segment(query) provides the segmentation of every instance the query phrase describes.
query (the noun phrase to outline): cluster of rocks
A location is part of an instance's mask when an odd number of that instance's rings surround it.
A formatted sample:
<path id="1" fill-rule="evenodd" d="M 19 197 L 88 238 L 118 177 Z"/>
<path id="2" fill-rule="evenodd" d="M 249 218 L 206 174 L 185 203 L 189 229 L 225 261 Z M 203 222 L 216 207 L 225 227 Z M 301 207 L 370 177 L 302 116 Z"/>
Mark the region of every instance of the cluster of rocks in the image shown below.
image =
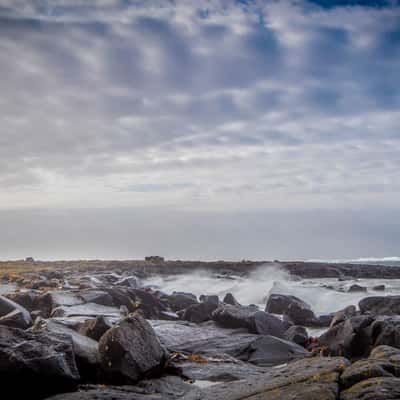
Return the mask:
<path id="1" fill-rule="evenodd" d="M 165 293 L 156 288 L 143 286 L 136 275 L 121 272 L 66 275 L 59 270 L 20 279 L 16 291 L 0 297 L 0 370 L 3 390 L 17 398 L 64 400 L 193 399 L 237 400 L 278 399 L 382 399 L 399 397 L 400 365 L 400 301 L 400 296 L 368 297 L 360 301 L 358 309 L 353 305 L 330 315 L 317 316 L 310 305 L 295 296 L 272 294 L 268 297 L 264 311 L 255 305 L 241 305 L 231 293 L 221 299 L 217 296 L 199 296 L 184 292 Z M 327 328 L 319 338 L 308 336 L 308 327 Z"/>

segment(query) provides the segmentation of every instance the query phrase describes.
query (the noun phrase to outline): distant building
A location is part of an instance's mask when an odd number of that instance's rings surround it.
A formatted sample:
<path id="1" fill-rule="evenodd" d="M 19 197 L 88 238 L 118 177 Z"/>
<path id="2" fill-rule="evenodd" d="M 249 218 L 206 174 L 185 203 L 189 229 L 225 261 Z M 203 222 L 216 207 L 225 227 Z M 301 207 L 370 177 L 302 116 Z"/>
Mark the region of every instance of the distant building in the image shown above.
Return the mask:
<path id="1" fill-rule="evenodd" d="M 27 262 L 34 262 L 34 258 L 32 257 L 28 257 L 24 260 Z"/>
<path id="2" fill-rule="evenodd" d="M 158 256 L 147 256 L 146 258 L 145 256 L 145 261 L 152 262 L 160 263 L 161 262 L 165 262 L 164 257 Z"/>

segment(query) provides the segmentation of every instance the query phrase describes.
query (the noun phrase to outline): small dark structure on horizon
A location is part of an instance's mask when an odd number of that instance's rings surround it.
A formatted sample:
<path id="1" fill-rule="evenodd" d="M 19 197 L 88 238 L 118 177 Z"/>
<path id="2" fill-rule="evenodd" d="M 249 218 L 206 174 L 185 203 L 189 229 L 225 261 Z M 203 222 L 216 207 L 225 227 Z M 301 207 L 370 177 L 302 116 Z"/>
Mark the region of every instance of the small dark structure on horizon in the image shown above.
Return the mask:
<path id="1" fill-rule="evenodd" d="M 27 257 L 25 260 L 25 262 L 34 262 L 35 261 L 33 257 Z"/>
<path id="2" fill-rule="evenodd" d="M 146 258 L 145 256 L 145 261 L 152 262 L 160 263 L 161 262 L 165 262 L 164 257 L 158 256 L 147 256 Z"/>

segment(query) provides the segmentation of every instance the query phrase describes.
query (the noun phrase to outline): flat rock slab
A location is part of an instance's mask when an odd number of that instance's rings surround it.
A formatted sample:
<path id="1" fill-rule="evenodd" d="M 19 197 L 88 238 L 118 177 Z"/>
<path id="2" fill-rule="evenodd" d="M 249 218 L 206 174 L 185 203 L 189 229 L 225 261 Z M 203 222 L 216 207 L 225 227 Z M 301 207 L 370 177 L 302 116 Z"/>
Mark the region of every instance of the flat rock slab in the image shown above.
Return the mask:
<path id="1" fill-rule="evenodd" d="M 264 367 L 260 367 L 252 364 L 246 363 L 228 356 L 224 356 L 220 358 L 201 356 L 196 356 L 183 359 L 179 359 L 179 357 L 168 363 L 168 365 L 178 371 L 183 378 L 194 381 L 223 382 L 229 382 L 242 379 L 246 379 L 252 376 L 258 376 L 264 374 L 268 369 Z"/>
<path id="2" fill-rule="evenodd" d="M 298 345 L 269 335 L 259 335 L 247 333 L 236 329 L 226 329 L 220 328 L 213 323 L 197 324 L 167 321 L 151 321 L 152 325 L 162 344 L 169 350 L 175 352 L 180 352 L 188 354 L 200 354 L 209 356 L 220 357 L 224 355 L 228 355 L 243 361 L 252 363 L 261 366 L 270 366 L 280 364 L 291 361 L 295 359 L 306 357 L 310 355 L 305 349 Z"/>
<path id="3" fill-rule="evenodd" d="M 100 315 L 105 317 L 116 318 L 120 318 L 120 312 L 118 308 L 101 305 L 94 303 L 86 303 L 86 304 L 71 306 L 61 306 L 54 309 L 51 316 L 54 317 L 77 317 L 81 316 L 88 317 L 96 317 Z"/>
<path id="4" fill-rule="evenodd" d="M 158 379 L 141 381 L 137 386 L 90 386 L 82 387 L 78 392 L 61 394 L 45 399 L 47 400 L 165 400 L 169 400 L 182 399 L 186 393 L 193 390 L 193 386 L 184 382 L 181 378 L 171 376 Z"/>
<path id="5" fill-rule="evenodd" d="M 339 392 L 338 378 L 341 372 L 349 365 L 349 361 L 343 357 L 327 358 L 318 358 L 320 357 L 301 360 L 293 362 L 282 368 L 271 368 L 270 371 L 260 376 L 250 378 L 245 380 L 215 385 L 211 387 L 187 394 L 183 399 L 187 400 L 288 400 L 292 399 L 313 400 L 336 400 Z"/>

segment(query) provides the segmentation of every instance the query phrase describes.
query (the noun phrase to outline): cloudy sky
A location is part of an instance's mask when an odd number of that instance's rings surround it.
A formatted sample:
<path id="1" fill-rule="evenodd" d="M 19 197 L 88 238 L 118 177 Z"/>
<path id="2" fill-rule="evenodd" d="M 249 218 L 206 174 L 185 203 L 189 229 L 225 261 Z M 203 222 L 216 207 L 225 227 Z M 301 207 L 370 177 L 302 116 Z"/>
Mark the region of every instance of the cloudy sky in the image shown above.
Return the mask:
<path id="1" fill-rule="evenodd" d="M 0 258 L 16 258 L 31 255 L 40 258 L 75 258 L 80 257 L 135 258 L 158 253 L 173 258 L 213 259 L 218 258 L 338 258 L 400 255 L 400 3 L 396 1 L 263 0 L 142 0 L 0 0 Z"/>

